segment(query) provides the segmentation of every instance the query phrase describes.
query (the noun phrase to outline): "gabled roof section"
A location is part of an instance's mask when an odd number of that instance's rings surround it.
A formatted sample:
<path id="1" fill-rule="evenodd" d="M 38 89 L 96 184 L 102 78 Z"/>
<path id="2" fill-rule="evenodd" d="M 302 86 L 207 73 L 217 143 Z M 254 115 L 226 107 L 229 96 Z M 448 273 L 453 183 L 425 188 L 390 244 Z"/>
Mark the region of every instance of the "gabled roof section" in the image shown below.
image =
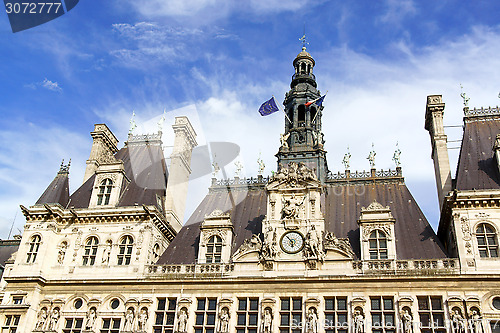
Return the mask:
<path id="1" fill-rule="evenodd" d="M 361 212 L 361 207 L 367 207 L 375 200 L 384 206 L 389 206 L 396 221 L 395 226 L 397 259 L 403 260 L 412 259 L 435 259 L 447 257 L 439 240 L 412 196 L 399 173 L 394 175 L 348 180 L 342 179 L 334 180 L 330 179 L 325 186 L 321 204 L 325 220 L 325 230 L 332 232 L 339 238 L 348 238 L 358 259 L 361 258 L 359 227 L 357 223 Z M 262 222 L 267 212 L 267 194 L 263 184 L 259 186 L 253 185 L 249 187 L 241 186 L 234 186 L 232 183 L 226 187 L 219 185 L 211 187 L 207 195 L 158 261 L 158 264 L 191 264 L 196 263 L 200 231 L 200 225 L 203 221 L 204 217 L 216 209 L 231 213 L 231 219 L 234 229 L 234 234 L 232 248 L 232 255 L 236 252 L 245 239 L 249 239 L 253 234 L 259 234 L 262 229 Z"/>
<path id="2" fill-rule="evenodd" d="M 64 165 L 64 161 L 63 160 L 59 171 L 54 179 L 37 201 L 36 204 L 53 204 L 58 203 L 65 208 L 68 203 L 69 199 L 69 172 L 70 162 L 68 165 Z"/>
<path id="3" fill-rule="evenodd" d="M 497 134 L 500 134 L 500 111 L 498 107 L 485 109 L 483 108 L 470 110 L 465 108 L 464 127 L 464 131 L 457 170 L 456 179 L 456 189 L 461 190 L 500 189 L 500 175 L 497 164 L 493 152 L 493 147 Z"/>
<path id="4" fill-rule="evenodd" d="M 4 268 L 7 261 L 8 261 L 12 254 L 18 250 L 20 243 L 20 239 L 15 239 L 13 240 L 0 240 L 0 278 L 3 270 L 3 266 Z"/>
<path id="5" fill-rule="evenodd" d="M 163 211 L 163 204 L 165 196 L 168 176 L 167 166 L 163 153 L 160 140 L 155 137 L 144 135 L 146 136 L 130 136 L 128 141 L 125 146 L 117 152 L 114 156 L 117 160 L 123 161 L 127 180 L 121 190 L 121 194 L 117 206 L 122 207 L 139 205 L 154 205 Z M 95 175 L 93 175 L 72 194 L 70 205 L 76 208 L 85 208 L 89 206 L 93 186 L 95 179 Z"/>

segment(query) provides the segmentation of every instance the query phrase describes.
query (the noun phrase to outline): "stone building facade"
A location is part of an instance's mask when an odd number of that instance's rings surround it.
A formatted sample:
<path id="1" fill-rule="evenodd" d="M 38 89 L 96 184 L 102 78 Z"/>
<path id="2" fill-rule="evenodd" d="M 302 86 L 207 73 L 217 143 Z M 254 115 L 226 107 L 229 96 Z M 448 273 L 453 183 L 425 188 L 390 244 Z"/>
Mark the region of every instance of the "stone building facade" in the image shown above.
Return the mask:
<path id="1" fill-rule="evenodd" d="M 397 333 L 496 333 L 500 331 L 500 263 L 498 252 L 500 221 L 500 109 L 465 109 L 464 134 L 457 174 L 452 180 L 443 125 L 444 104 L 440 95 L 428 96 L 425 128 L 430 132 L 441 213 L 438 234 L 434 232 L 406 186 L 401 169 L 350 172 L 347 158 L 345 172 L 328 172 L 321 119 L 324 106 L 306 102 L 320 98 L 313 70 L 315 61 L 304 47 L 293 63 L 295 70 L 290 89 L 285 98 L 285 131 L 278 154 L 278 172 L 269 177 L 213 179 L 207 195 L 186 223 L 182 225 L 192 149 L 196 146 L 196 134 L 186 117 L 178 117 L 174 126 L 175 144 L 168 169 L 161 147 L 161 134 L 129 136 L 124 148 L 117 149 L 118 141 L 106 125 L 98 123 L 92 133 L 93 142 L 83 184 L 70 196 L 68 188 L 69 166 L 64 165 L 35 205 L 21 208 L 27 220 L 17 251 L 5 260 L 0 289 L 0 323 L 2 332 L 115 333 L 121 332 L 178 333 Z"/>

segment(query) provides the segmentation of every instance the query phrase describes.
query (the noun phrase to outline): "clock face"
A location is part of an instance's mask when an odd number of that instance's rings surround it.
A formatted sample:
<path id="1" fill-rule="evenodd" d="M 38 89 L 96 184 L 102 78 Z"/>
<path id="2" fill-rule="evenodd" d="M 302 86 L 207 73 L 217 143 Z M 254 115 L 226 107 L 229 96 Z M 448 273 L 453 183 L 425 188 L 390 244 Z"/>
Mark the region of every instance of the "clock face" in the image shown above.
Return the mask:
<path id="1" fill-rule="evenodd" d="M 301 233 L 295 231 L 291 231 L 286 233 L 281 237 L 280 243 L 282 250 L 287 253 L 293 254 L 297 253 L 302 250 L 302 249 L 304 245 L 304 239 Z"/>

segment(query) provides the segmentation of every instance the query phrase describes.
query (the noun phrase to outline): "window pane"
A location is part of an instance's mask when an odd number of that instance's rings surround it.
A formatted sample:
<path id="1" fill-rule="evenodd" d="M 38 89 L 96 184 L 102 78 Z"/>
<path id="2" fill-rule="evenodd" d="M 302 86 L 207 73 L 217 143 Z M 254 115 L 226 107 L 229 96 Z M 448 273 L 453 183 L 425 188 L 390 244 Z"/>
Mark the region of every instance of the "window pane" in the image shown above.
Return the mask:
<path id="1" fill-rule="evenodd" d="M 330 299 L 332 298 L 328 299 L 325 299 L 325 310 L 334 310 L 334 299 Z"/>
<path id="2" fill-rule="evenodd" d="M 203 325 L 204 321 L 204 314 L 196 314 L 196 325 Z"/>
<path id="3" fill-rule="evenodd" d="M 249 325 L 254 326 L 258 325 L 257 324 L 257 320 L 258 318 L 257 314 L 250 314 L 249 317 Z"/>
<path id="4" fill-rule="evenodd" d="M 346 310 L 347 308 L 347 299 L 345 298 L 341 298 L 337 299 L 337 309 L 340 310 Z"/>
<path id="5" fill-rule="evenodd" d="M 237 323 L 237 325 L 241 326 L 246 325 L 246 315 L 244 314 L 238 314 Z"/>
<path id="6" fill-rule="evenodd" d="M 426 313 L 421 313 L 420 316 L 421 325 L 425 327 L 430 327 L 430 315 Z"/>
<path id="7" fill-rule="evenodd" d="M 205 299 L 199 299 L 198 301 L 198 305 L 197 310 L 205 310 Z"/>
<path id="8" fill-rule="evenodd" d="M 215 314 L 211 313 L 208 313 L 207 316 L 207 320 L 206 324 L 209 325 L 215 325 Z"/>
<path id="9" fill-rule="evenodd" d="M 301 299 L 293 299 L 293 310 L 301 310 L 302 308 Z"/>
<path id="10" fill-rule="evenodd" d="M 239 299 L 239 303 L 238 310 L 240 310 L 241 312 L 241 310 L 245 311 L 246 309 L 247 302 L 246 299 Z"/>
<path id="11" fill-rule="evenodd" d="M 216 309 L 216 305 L 217 305 L 216 299 L 209 299 L 208 310 L 214 310 Z"/>
<path id="12" fill-rule="evenodd" d="M 256 299 L 251 299 L 250 302 L 250 310 L 254 311 L 258 310 L 258 300 Z"/>
<path id="13" fill-rule="evenodd" d="M 442 309 L 441 298 L 437 298 L 433 297 L 435 298 L 431 298 L 431 303 L 433 311 L 434 310 L 440 310 Z"/>
<path id="14" fill-rule="evenodd" d="M 289 326 L 290 319 L 289 314 L 281 314 L 281 320 L 280 325 L 283 326 Z"/>
<path id="15" fill-rule="evenodd" d="M 281 299 L 281 310 L 289 310 L 290 308 L 290 303 L 289 299 Z"/>
<path id="16" fill-rule="evenodd" d="M 380 299 L 378 298 L 372 298 L 371 301 L 371 309 L 374 310 L 381 310 L 381 308 Z"/>

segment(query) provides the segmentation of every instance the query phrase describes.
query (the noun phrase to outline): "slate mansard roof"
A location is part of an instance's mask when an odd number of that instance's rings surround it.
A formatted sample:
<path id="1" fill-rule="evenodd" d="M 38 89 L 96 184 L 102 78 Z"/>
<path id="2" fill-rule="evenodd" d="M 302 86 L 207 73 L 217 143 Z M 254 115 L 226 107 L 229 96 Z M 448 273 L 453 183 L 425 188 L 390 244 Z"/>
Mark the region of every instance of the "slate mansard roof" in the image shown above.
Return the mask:
<path id="1" fill-rule="evenodd" d="M 168 173 L 167 166 L 162 149 L 160 144 L 152 144 L 146 141 L 140 142 L 128 143 L 114 155 L 117 160 L 123 161 L 125 173 L 129 181 L 125 183 L 120 192 L 120 198 L 117 206 L 121 207 L 139 205 L 154 205 L 161 209 L 166 192 Z M 77 208 L 88 208 L 95 179 L 95 173 L 73 193 L 64 203 L 56 201 L 41 200 L 48 196 L 45 192 L 36 204 L 51 203 L 60 203 L 63 207 L 67 206 Z M 63 183 L 58 174 L 46 192 L 52 187 L 55 182 L 68 185 L 68 178 L 66 173 L 65 183 Z M 163 200 L 156 200 L 158 196 Z"/>
<path id="2" fill-rule="evenodd" d="M 358 259 L 361 258 L 359 227 L 357 223 L 362 207 L 367 207 L 375 200 L 384 206 L 389 206 L 396 221 L 395 228 L 397 260 L 414 259 L 434 259 L 447 257 L 439 240 L 401 178 L 398 182 L 369 181 L 353 183 L 337 182 L 330 182 L 325 185 L 321 204 L 325 222 L 325 230 L 332 232 L 339 238 L 348 238 Z M 231 219 L 234 229 L 234 235 L 232 247 L 232 255 L 236 252 L 245 239 L 250 238 L 252 234 L 259 234 L 262 230 L 262 223 L 267 211 L 267 197 L 264 185 L 248 188 L 244 186 L 218 187 L 212 187 L 207 195 L 160 258 L 157 264 L 192 264 L 196 262 L 200 232 L 200 226 L 206 216 L 216 209 L 231 213 Z"/>
<path id="3" fill-rule="evenodd" d="M 496 135 L 500 133 L 500 110 L 496 108 L 466 110 L 466 115 L 464 119 L 464 130 L 456 177 L 456 190 L 467 190 L 500 189 L 500 175 L 497 163 L 494 158 L 493 147 L 496 139 Z"/>

